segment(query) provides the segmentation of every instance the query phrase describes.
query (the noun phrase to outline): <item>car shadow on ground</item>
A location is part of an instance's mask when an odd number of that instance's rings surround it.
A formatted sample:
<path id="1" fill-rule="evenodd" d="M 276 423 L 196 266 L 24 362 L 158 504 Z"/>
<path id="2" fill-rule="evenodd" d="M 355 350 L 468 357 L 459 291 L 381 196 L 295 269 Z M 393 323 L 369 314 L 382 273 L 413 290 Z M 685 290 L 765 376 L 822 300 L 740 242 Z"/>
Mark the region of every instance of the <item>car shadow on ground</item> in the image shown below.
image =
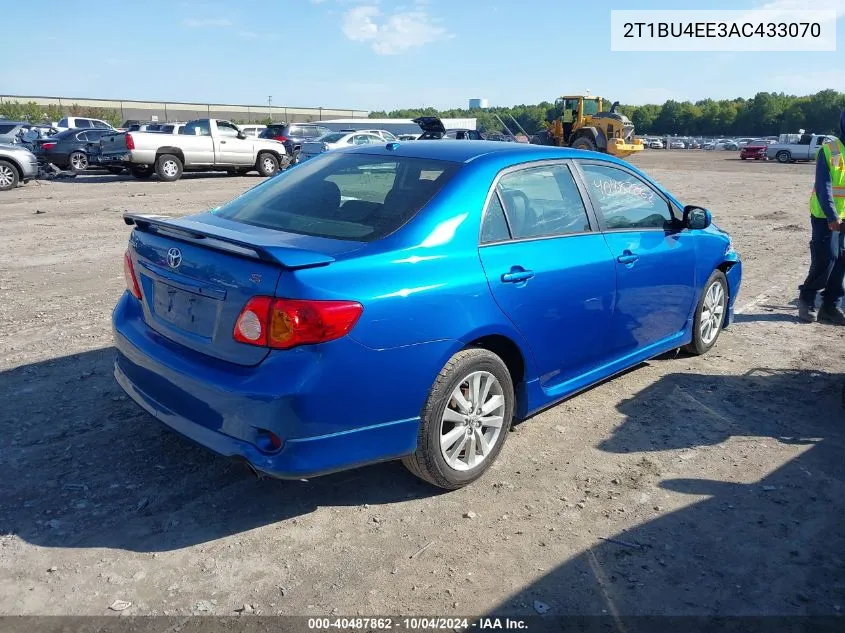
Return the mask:
<path id="1" fill-rule="evenodd" d="M 312 512 L 318 506 L 382 504 L 435 495 L 439 492 L 413 477 L 398 463 L 387 463 L 304 481 L 257 480 L 243 464 L 217 455 L 164 428 L 125 396 L 112 378 L 113 347 L 16 368 L 0 374 L 0 433 L 5 441 L 0 461 L 4 482 L 0 496 L 0 534 L 15 534 L 28 542 L 47 547 L 105 547 L 147 552 L 166 551 L 206 542 Z"/>
<path id="2" fill-rule="evenodd" d="M 843 390 L 845 375 L 803 371 L 754 370 L 740 376 L 689 374 L 669 374 L 618 406 L 627 419 L 598 447 L 603 451 L 641 456 L 636 469 L 627 472 L 622 484 L 648 493 L 658 487 L 688 496 L 688 505 L 669 514 L 655 507 L 655 518 L 619 534 L 595 534 L 596 544 L 499 604 L 490 613 L 528 616 L 583 615 L 607 617 L 606 628 L 589 630 L 637 631 L 646 630 L 705 630 L 692 621 L 637 622 L 625 616 L 662 615 L 694 615 L 710 617 L 706 624 L 716 626 L 713 616 L 760 615 L 837 616 L 845 605 L 845 417 Z M 702 479 L 676 478 L 667 459 L 652 456 L 668 449 L 682 450 L 672 463 L 720 464 L 720 475 Z M 747 474 L 746 464 L 767 471 L 760 455 L 780 444 L 789 444 L 802 452 L 759 480 Z M 835 621 L 807 621 L 809 628 L 781 628 L 776 630 L 841 631 L 845 621 L 837 617 Z M 761 622 L 746 622 L 748 628 L 730 628 L 727 624 L 706 630 L 762 631 Z M 717 446 L 726 441 L 755 448 L 723 453 Z M 553 628 L 561 623 L 548 617 L 545 622 Z M 769 621 L 768 625 L 785 626 L 789 623 Z"/>

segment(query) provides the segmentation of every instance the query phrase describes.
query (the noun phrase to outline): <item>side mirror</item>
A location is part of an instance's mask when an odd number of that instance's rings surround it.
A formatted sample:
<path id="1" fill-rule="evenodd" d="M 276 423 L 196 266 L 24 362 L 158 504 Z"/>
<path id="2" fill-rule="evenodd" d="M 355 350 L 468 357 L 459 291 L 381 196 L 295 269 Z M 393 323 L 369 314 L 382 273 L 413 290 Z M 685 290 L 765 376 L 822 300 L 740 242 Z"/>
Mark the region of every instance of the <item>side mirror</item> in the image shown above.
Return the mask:
<path id="1" fill-rule="evenodd" d="M 239 131 L 237 135 L 237 138 L 241 140 L 245 140 L 247 137 L 244 133 Z"/>
<path id="2" fill-rule="evenodd" d="M 683 211 L 683 223 L 686 229 L 697 230 L 705 229 L 711 225 L 712 221 L 712 216 L 709 210 L 693 205 L 687 205 Z"/>

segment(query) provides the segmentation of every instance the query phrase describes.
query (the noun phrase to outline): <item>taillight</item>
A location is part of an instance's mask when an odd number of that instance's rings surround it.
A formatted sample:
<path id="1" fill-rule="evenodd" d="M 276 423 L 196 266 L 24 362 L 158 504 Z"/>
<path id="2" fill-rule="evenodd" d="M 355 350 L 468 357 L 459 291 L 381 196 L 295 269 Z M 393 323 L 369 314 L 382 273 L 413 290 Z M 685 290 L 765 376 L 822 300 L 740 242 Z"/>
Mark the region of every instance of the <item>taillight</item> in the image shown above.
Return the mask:
<path id="1" fill-rule="evenodd" d="M 288 140 L 288 138 L 286 136 L 280 135 L 273 138 L 276 140 L 282 142 L 287 142 Z"/>
<path id="2" fill-rule="evenodd" d="M 137 299 L 141 299 L 141 292 L 129 251 L 127 250 L 124 256 L 124 273 L 127 290 Z"/>
<path id="3" fill-rule="evenodd" d="M 277 299 L 269 297 L 259 296 L 249 300 L 237 319 L 233 334 L 235 340 L 243 343 L 280 349 L 287 349 L 301 345 L 321 343 L 343 337 L 353 328 L 363 311 L 362 304 L 350 301 L 334 301 Z"/>
<path id="4" fill-rule="evenodd" d="M 48 150 L 53 148 L 58 144 L 55 142 L 46 142 L 41 145 L 42 150 Z"/>
<path id="5" fill-rule="evenodd" d="M 125 138 L 126 149 L 129 150 L 133 150 L 135 149 L 135 145 L 134 140 L 131 134 L 130 133 L 126 133 Z"/>

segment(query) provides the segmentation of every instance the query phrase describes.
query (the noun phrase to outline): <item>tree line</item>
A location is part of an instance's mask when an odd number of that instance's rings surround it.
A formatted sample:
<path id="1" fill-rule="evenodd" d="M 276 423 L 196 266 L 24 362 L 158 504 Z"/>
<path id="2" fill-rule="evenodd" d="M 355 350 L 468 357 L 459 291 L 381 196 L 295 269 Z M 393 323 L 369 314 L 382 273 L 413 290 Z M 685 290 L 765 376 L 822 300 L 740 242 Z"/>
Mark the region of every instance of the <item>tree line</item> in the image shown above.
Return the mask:
<path id="1" fill-rule="evenodd" d="M 739 98 L 727 100 L 706 99 L 694 102 L 669 100 L 662 104 L 632 105 L 620 105 L 618 111 L 631 119 L 638 135 L 705 136 L 765 136 L 796 132 L 801 128 L 810 133 L 837 133 L 840 113 L 845 104 L 845 94 L 829 89 L 805 96 L 797 96 L 780 93 L 761 92 L 749 99 Z M 511 107 L 493 107 L 482 110 L 456 109 L 438 111 L 433 108 L 406 109 L 370 112 L 370 118 L 415 118 L 419 116 L 439 116 L 443 118 L 476 118 L 479 129 L 486 132 L 500 132 L 504 129 L 499 119 L 514 133 L 520 132 L 508 117 L 513 117 L 528 134 L 535 134 L 558 115 L 553 103 L 543 102 L 535 105 L 518 105 Z"/>
<path id="2" fill-rule="evenodd" d="M 82 106 L 75 104 L 68 107 L 63 107 L 56 105 L 39 105 L 32 101 L 24 103 L 16 101 L 2 101 L 0 105 L 0 118 L 18 121 L 26 121 L 32 123 L 45 123 L 56 122 L 65 116 L 74 116 L 99 119 L 107 122 L 116 127 L 121 125 L 120 113 L 114 109 Z"/>

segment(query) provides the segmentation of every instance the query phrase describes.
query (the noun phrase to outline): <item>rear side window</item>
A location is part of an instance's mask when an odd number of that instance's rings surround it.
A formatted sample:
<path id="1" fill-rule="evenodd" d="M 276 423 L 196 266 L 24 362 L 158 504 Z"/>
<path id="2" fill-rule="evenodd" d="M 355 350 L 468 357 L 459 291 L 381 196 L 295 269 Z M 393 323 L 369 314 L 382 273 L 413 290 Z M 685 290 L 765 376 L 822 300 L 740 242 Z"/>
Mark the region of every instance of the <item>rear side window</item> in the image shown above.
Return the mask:
<path id="1" fill-rule="evenodd" d="M 503 206 L 497 193 L 495 191 L 485 211 L 485 216 L 482 224 L 481 237 L 481 243 L 488 243 L 504 241 L 510 239 L 510 234 Z"/>
<path id="2" fill-rule="evenodd" d="M 0 134 L 6 134 L 12 131 L 16 126 L 15 124 L 10 125 L 6 124 L 0 124 Z"/>
<path id="3" fill-rule="evenodd" d="M 445 161 L 411 158 L 338 153 L 327 153 L 281 174 L 214 211 L 216 215 L 235 221 L 293 233 L 345 240 L 374 241 L 392 233 L 414 217 L 460 169 L 460 164 Z"/>
<path id="4" fill-rule="evenodd" d="M 672 227 L 672 216 L 667 202 L 655 192 L 653 188 L 637 177 L 623 170 L 603 165 L 589 164 L 582 164 L 590 196 L 598 213 L 602 216 L 605 230 L 646 229 L 667 229 Z"/>
<path id="5" fill-rule="evenodd" d="M 525 169 L 507 174 L 500 179 L 497 189 L 502 199 L 510 228 L 514 239 L 520 239 L 581 233 L 591 230 L 584 204 L 569 168 L 565 165 L 552 165 Z"/>
<path id="6" fill-rule="evenodd" d="M 90 120 L 84 119 L 76 119 L 76 126 L 74 127 L 86 129 L 93 127 Z"/>

